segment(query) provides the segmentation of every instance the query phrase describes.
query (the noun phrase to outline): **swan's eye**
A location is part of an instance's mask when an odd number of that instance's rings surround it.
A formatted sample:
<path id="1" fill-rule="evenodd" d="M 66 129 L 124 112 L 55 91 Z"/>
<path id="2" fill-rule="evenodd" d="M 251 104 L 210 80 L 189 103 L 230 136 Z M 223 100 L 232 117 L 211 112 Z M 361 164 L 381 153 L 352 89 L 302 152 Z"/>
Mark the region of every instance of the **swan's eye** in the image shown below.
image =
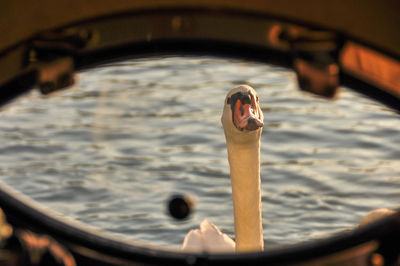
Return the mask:
<path id="1" fill-rule="evenodd" d="M 257 110 L 258 97 L 257 95 L 254 99 L 254 96 L 251 101 L 251 106 L 252 110 L 256 112 Z"/>

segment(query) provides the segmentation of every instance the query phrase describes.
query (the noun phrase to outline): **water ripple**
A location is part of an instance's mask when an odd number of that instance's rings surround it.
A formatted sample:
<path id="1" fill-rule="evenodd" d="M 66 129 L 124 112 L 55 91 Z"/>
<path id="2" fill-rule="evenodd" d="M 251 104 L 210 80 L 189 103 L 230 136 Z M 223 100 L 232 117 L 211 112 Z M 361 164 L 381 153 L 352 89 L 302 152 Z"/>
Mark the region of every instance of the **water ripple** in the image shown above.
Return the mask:
<path id="1" fill-rule="evenodd" d="M 226 92 L 237 84 L 247 83 L 254 86 L 259 93 L 265 121 L 261 150 L 261 170 L 264 236 L 267 247 L 304 241 L 352 228 L 368 210 L 383 207 L 398 207 L 400 184 L 400 129 L 399 116 L 385 107 L 342 87 L 340 98 L 334 101 L 325 100 L 298 90 L 294 73 L 283 68 L 250 62 L 204 57 L 169 57 L 140 60 L 132 60 L 114 63 L 81 72 L 76 87 L 52 96 L 41 96 L 36 92 L 26 95 L 0 112 L 0 179 L 46 206 L 71 217 L 117 235 L 129 238 L 140 244 L 168 247 L 178 247 L 187 231 L 198 226 L 202 219 L 209 218 L 225 232 L 234 237 L 229 168 L 220 116 Z M 188 219 L 182 222 L 175 221 L 166 214 L 165 203 L 169 196 L 177 192 L 193 195 L 196 200 L 196 212 Z"/>

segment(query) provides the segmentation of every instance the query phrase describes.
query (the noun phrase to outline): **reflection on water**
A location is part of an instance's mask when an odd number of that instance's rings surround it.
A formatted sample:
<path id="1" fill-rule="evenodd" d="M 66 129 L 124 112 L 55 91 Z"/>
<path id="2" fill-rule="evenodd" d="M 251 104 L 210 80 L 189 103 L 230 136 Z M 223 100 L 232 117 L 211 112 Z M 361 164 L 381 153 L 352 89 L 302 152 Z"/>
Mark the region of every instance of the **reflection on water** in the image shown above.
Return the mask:
<path id="1" fill-rule="evenodd" d="M 178 248 L 189 228 L 197 227 L 203 218 L 208 218 L 233 237 L 233 222 L 229 172 L 223 132 L 220 119 L 225 94 L 235 85 L 245 83 L 252 85 L 258 91 L 265 116 L 261 153 L 261 168 L 264 234 L 267 247 L 298 242 L 351 228 L 369 210 L 380 207 L 396 207 L 400 200 L 400 122 L 398 116 L 384 107 L 345 89 L 337 101 L 327 101 L 297 90 L 294 74 L 286 69 L 249 62 L 212 58 L 185 57 L 181 58 L 163 58 L 120 62 L 79 73 L 76 88 L 45 98 L 34 91 L 0 112 L 0 177 L 6 183 L 52 209 L 104 230 L 125 236 L 138 243 Z M 183 222 L 178 222 L 167 216 L 165 210 L 165 200 L 175 192 L 191 194 L 197 202 L 195 215 Z"/>

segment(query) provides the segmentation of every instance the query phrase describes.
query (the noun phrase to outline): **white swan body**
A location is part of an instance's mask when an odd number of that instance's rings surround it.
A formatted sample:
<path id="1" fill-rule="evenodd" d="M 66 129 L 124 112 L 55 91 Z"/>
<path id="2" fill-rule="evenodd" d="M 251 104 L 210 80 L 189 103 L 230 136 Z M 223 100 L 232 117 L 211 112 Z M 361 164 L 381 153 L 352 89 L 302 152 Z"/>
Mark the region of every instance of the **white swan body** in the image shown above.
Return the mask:
<path id="1" fill-rule="evenodd" d="M 235 242 L 227 235 L 223 233 L 213 224 L 206 219 L 204 219 L 200 225 L 200 228 L 191 230 L 186 236 L 183 243 L 182 249 L 189 252 L 209 252 L 207 253 L 216 252 L 235 252 Z"/>
<path id="2" fill-rule="evenodd" d="M 200 229 L 192 230 L 186 236 L 182 248 L 185 251 L 204 252 L 231 252 L 262 251 L 264 245 L 262 225 L 261 208 L 260 173 L 260 140 L 263 123 L 263 115 L 259 103 L 257 94 L 254 89 L 246 85 L 240 85 L 229 92 L 226 97 L 221 120 L 225 133 L 232 188 L 232 196 L 234 211 L 234 216 L 236 243 L 226 235 L 221 233 L 216 227 L 207 220 L 202 221 Z"/>
<path id="3" fill-rule="evenodd" d="M 358 225 L 358 227 L 361 227 L 372 223 L 378 220 L 388 216 L 392 215 L 396 213 L 396 211 L 384 208 L 378 208 L 380 209 L 376 209 L 370 212 L 364 217 L 363 218 Z"/>

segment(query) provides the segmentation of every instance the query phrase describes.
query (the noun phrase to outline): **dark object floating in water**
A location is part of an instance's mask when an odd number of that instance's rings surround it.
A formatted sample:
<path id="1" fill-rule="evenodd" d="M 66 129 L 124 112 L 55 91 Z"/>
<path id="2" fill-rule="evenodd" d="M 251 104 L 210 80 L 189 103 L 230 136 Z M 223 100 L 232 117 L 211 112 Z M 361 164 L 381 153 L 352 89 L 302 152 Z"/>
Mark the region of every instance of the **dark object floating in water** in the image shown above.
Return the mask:
<path id="1" fill-rule="evenodd" d="M 2 0 L 7 8 L 0 17 L 0 106 L 35 87 L 39 87 L 44 94 L 59 90 L 72 83 L 74 71 L 113 60 L 129 57 L 157 56 L 166 54 L 181 55 L 189 54 L 214 55 L 254 60 L 294 68 L 301 88 L 326 97 L 337 96 L 339 85 L 347 86 L 389 106 L 400 112 L 400 35 L 397 30 L 400 21 L 398 1 L 343 1 L 339 4 L 319 1 L 248 1 L 218 0 L 212 1 L 194 0 L 190 1 L 166 0 L 155 6 L 153 1 L 121 1 L 111 7 L 107 1 L 98 1 L 92 6 L 88 1 L 72 0 L 60 0 L 55 6 L 50 0 L 24 1 Z M 361 228 L 327 238 L 256 253 L 224 254 L 191 254 L 140 247 L 93 231 L 56 217 L 37 206 L 0 182 L 0 203 L 9 223 L 16 231 L 25 230 L 36 232 L 40 240 L 42 235 L 48 235 L 69 251 L 78 265 L 283 265 L 376 265 L 380 264 L 395 265 L 399 263 L 400 248 L 400 212 Z"/>
<path id="2" fill-rule="evenodd" d="M 177 195 L 173 195 L 168 201 L 168 211 L 170 215 L 174 218 L 178 220 L 182 220 L 185 219 L 191 214 L 193 206 L 193 201 L 189 196 Z"/>

